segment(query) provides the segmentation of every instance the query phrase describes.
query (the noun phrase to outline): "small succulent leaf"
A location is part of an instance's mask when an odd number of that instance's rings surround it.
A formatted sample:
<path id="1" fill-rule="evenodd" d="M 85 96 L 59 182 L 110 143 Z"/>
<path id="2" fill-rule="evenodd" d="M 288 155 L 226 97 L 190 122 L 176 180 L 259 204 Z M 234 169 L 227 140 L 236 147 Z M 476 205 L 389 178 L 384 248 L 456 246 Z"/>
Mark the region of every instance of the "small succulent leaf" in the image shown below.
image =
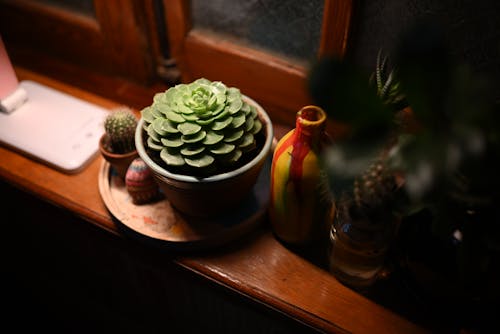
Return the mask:
<path id="1" fill-rule="evenodd" d="M 181 166 L 185 164 L 185 161 L 183 157 L 179 153 L 174 151 L 167 148 L 163 148 L 160 153 L 160 157 L 167 165 L 172 166 Z"/>
<path id="2" fill-rule="evenodd" d="M 170 121 L 171 120 L 166 119 L 162 119 L 162 125 L 161 125 L 163 130 L 170 134 L 174 134 L 179 133 L 179 130 L 177 128 L 177 124 Z"/>
<path id="3" fill-rule="evenodd" d="M 152 138 L 157 142 L 158 142 L 160 141 L 160 137 L 156 131 L 154 129 L 153 123 L 150 123 L 147 128 L 147 132 L 148 136 Z"/>
<path id="4" fill-rule="evenodd" d="M 187 115 L 183 114 L 182 116 L 185 120 L 190 122 L 194 122 L 200 119 L 199 115 L 198 115 L 194 113 L 192 114 Z"/>
<path id="5" fill-rule="evenodd" d="M 231 116 L 229 116 L 224 119 L 215 121 L 211 126 L 212 130 L 217 131 L 223 130 L 231 124 L 233 119 Z"/>
<path id="6" fill-rule="evenodd" d="M 255 143 L 255 140 L 254 136 L 250 133 L 246 133 L 241 139 L 241 140 L 238 144 L 238 148 L 244 149 L 249 147 Z"/>
<path id="7" fill-rule="evenodd" d="M 240 97 L 239 97 L 237 98 L 236 98 L 231 101 L 230 102 L 226 108 L 227 111 L 232 115 L 238 112 L 242 107 L 243 103 Z"/>
<path id="8" fill-rule="evenodd" d="M 233 99 L 241 96 L 241 93 L 239 89 L 234 87 L 232 87 L 227 90 L 228 99 L 232 100 Z"/>
<path id="9" fill-rule="evenodd" d="M 200 125 L 205 126 L 210 124 L 214 122 L 215 118 L 213 116 L 212 118 L 202 119 L 195 120 L 196 123 Z"/>
<path id="10" fill-rule="evenodd" d="M 169 120 L 175 123 L 182 123 L 186 121 L 186 119 L 178 113 L 171 111 L 167 111 L 165 115 Z"/>
<path id="11" fill-rule="evenodd" d="M 253 128 L 255 120 L 253 119 L 255 118 L 250 117 L 246 117 L 245 124 L 245 131 L 248 132 Z"/>
<path id="12" fill-rule="evenodd" d="M 151 110 L 152 116 L 155 118 L 163 117 L 165 115 L 155 106 L 153 106 Z"/>
<path id="13" fill-rule="evenodd" d="M 141 111 L 141 116 L 147 123 L 151 123 L 153 122 L 155 118 L 153 116 L 152 111 L 152 107 L 149 106 L 144 108 Z"/>
<path id="14" fill-rule="evenodd" d="M 213 118 L 215 119 L 213 120 L 220 120 L 225 118 L 229 116 L 230 115 L 228 111 L 226 110 L 225 110 L 219 114 Z"/>
<path id="15" fill-rule="evenodd" d="M 233 115 L 233 120 L 231 124 L 232 127 L 234 128 L 238 128 L 245 124 L 246 118 L 246 117 L 243 111 L 239 114 Z"/>
<path id="16" fill-rule="evenodd" d="M 205 131 L 200 131 L 196 133 L 191 135 L 183 135 L 181 136 L 181 140 L 185 143 L 191 144 L 194 143 L 204 140 L 206 138 L 207 134 Z"/>
<path id="17" fill-rule="evenodd" d="M 184 135 L 192 135 L 201 131 L 202 127 L 199 124 L 187 122 L 183 122 L 185 123 L 180 123 L 177 127 L 178 130 Z"/>
<path id="18" fill-rule="evenodd" d="M 182 104 L 178 106 L 178 111 L 183 114 L 186 115 L 193 114 L 195 112 L 194 108 L 190 108 L 187 106 Z"/>
<path id="19" fill-rule="evenodd" d="M 243 136 L 244 132 L 243 128 L 239 130 L 237 130 L 225 135 L 224 140 L 224 142 L 229 143 L 230 143 L 234 142 L 238 140 Z"/>
<path id="20" fill-rule="evenodd" d="M 181 147 L 180 153 L 184 156 L 192 156 L 197 155 L 204 151 L 206 147 L 202 146 L 190 145 L 182 148 Z"/>
<path id="21" fill-rule="evenodd" d="M 156 118 L 151 124 L 154 131 L 160 136 L 165 136 L 167 133 L 168 132 L 164 129 L 163 124 L 166 120 L 162 118 Z"/>
<path id="22" fill-rule="evenodd" d="M 218 104 L 214 110 L 213 109 L 210 116 L 214 116 L 217 115 L 222 112 L 225 108 L 225 104 L 224 102 L 219 104 Z"/>
<path id="23" fill-rule="evenodd" d="M 254 135 L 255 135 L 260 132 L 263 126 L 260 120 L 255 118 L 254 123 L 252 130 L 250 132 Z"/>
<path id="24" fill-rule="evenodd" d="M 217 133 L 213 131 L 209 131 L 203 141 L 203 145 L 204 144 L 208 146 L 214 145 L 220 142 L 224 139 L 224 135 Z"/>
<path id="25" fill-rule="evenodd" d="M 218 102 L 217 97 L 216 95 L 212 95 L 209 100 L 207 104 L 207 109 L 212 110 L 216 108 Z"/>
<path id="26" fill-rule="evenodd" d="M 391 71 L 388 76 L 387 79 L 380 92 L 380 96 L 383 98 L 385 98 L 388 93 L 389 88 L 393 87 L 392 86 L 394 76 L 394 72 L 392 71 Z"/>
<path id="27" fill-rule="evenodd" d="M 221 143 L 215 147 L 210 149 L 210 152 L 214 154 L 219 155 L 227 154 L 231 152 L 235 149 L 235 145 L 226 143 Z"/>
<path id="28" fill-rule="evenodd" d="M 249 118 L 250 117 L 255 119 L 258 115 L 258 112 L 255 106 L 251 105 L 250 108 L 251 110 Z"/>
<path id="29" fill-rule="evenodd" d="M 171 103 L 171 102 L 176 100 L 174 97 L 176 91 L 172 89 L 168 89 L 163 95 L 163 99 L 159 101 L 162 105 L 164 103 L 168 105 Z"/>
<path id="30" fill-rule="evenodd" d="M 180 137 L 176 137 L 172 138 L 161 138 L 161 143 L 165 146 L 171 148 L 176 148 L 180 147 L 184 145 L 184 143 Z"/>
<path id="31" fill-rule="evenodd" d="M 226 101 L 227 97 L 226 97 L 225 93 L 218 93 L 215 95 L 217 100 L 217 104 L 222 105 L 224 105 Z"/>
<path id="32" fill-rule="evenodd" d="M 164 147 L 161 143 L 156 141 L 151 137 L 150 136 L 147 140 L 147 143 L 148 147 L 156 151 L 161 151 Z"/>
<path id="33" fill-rule="evenodd" d="M 184 159 L 187 164 L 192 167 L 200 168 L 204 168 L 209 166 L 214 163 L 215 159 L 211 156 L 207 154 L 197 157 L 193 157 L 187 158 L 187 157 Z"/>
<path id="34" fill-rule="evenodd" d="M 243 154 L 242 150 L 236 149 L 231 152 L 221 157 L 221 161 L 225 164 L 229 164 L 228 165 L 236 163 L 241 157 Z"/>
<path id="35" fill-rule="evenodd" d="M 188 91 L 189 91 L 189 87 L 188 84 L 177 84 L 175 87 L 178 92 L 182 93 Z"/>
<path id="36" fill-rule="evenodd" d="M 247 117 L 250 114 L 251 110 L 250 105 L 248 103 L 244 102 L 243 103 L 241 110 L 242 111 L 244 112 Z"/>
<path id="37" fill-rule="evenodd" d="M 203 85 L 210 85 L 211 82 L 205 78 L 200 78 L 198 79 L 193 82 L 194 84 Z"/>
<path id="38" fill-rule="evenodd" d="M 165 99 L 166 92 L 159 92 L 161 93 L 156 93 L 153 97 L 153 105 L 161 105 L 165 103 L 166 101 L 166 97 Z"/>
<path id="39" fill-rule="evenodd" d="M 219 81 L 214 81 L 216 82 L 212 82 L 212 85 L 214 94 L 219 95 L 224 95 L 225 97 L 227 90 L 227 86 L 221 82 Z"/>

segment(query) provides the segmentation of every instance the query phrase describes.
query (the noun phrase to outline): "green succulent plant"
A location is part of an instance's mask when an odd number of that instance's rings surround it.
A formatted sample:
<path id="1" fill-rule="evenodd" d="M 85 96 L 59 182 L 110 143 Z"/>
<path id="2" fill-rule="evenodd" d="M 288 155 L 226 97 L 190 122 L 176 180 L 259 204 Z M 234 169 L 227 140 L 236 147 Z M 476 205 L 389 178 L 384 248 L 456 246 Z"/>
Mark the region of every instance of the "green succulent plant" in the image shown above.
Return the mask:
<path id="1" fill-rule="evenodd" d="M 402 110 L 407 104 L 405 96 L 401 91 L 400 83 L 397 77 L 396 68 L 389 66 L 389 57 L 386 55 L 383 56 L 383 52 L 381 48 L 377 54 L 375 70 L 370 77 L 369 82 L 376 87 L 377 94 L 382 101 L 396 110 Z"/>
<path id="2" fill-rule="evenodd" d="M 256 107 L 245 102 L 239 89 L 232 87 L 228 87 L 220 81 L 212 81 L 202 78 L 188 84 L 179 84 L 155 95 L 152 104 L 141 111 L 148 148 L 155 152 L 158 159 L 166 165 L 168 170 L 183 174 L 194 175 L 201 175 L 214 174 L 235 167 L 256 151 L 257 143 L 256 139 L 263 127 L 258 115 Z"/>
<path id="3" fill-rule="evenodd" d="M 120 107 L 115 109 L 109 114 L 107 116 L 104 122 L 104 127 L 109 139 L 110 150 L 114 153 L 127 153 L 135 150 L 135 145 L 134 136 L 138 121 L 132 110 L 126 107 Z"/>

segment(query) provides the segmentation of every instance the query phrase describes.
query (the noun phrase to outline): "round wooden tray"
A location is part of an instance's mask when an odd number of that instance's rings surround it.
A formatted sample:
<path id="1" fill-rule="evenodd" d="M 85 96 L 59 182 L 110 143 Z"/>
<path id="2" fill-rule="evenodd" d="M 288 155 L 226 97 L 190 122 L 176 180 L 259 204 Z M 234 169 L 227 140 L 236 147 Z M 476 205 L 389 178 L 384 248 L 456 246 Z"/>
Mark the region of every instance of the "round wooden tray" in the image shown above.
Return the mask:
<path id="1" fill-rule="evenodd" d="M 127 191 L 123 180 L 117 176 L 113 169 L 107 161 L 103 160 L 100 167 L 98 178 L 99 191 L 106 206 L 124 232 L 143 241 L 162 247 L 172 248 L 176 250 L 191 250 L 217 246 L 233 240 L 249 232 L 262 222 L 266 215 L 270 196 L 270 173 L 271 159 L 268 159 L 265 164 L 252 191 L 239 207 L 226 214 L 208 219 L 188 216 L 183 214 L 171 206 L 167 198 L 162 196 L 157 200 L 147 204 L 135 205 Z"/>

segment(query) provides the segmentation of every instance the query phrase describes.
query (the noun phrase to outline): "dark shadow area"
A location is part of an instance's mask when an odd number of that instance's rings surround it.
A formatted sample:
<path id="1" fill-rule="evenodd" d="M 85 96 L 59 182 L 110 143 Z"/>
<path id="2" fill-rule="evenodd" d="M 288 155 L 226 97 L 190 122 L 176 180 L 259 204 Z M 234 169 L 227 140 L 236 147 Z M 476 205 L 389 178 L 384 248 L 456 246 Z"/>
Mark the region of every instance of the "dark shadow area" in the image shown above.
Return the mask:
<path id="1" fill-rule="evenodd" d="M 204 333 L 317 333 L 308 327 L 216 283 L 199 276 L 175 263 L 174 258 L 176 254 L 140 243 L 135 240 L 116 236 L 74 216 L 70 213 L 38 199 L 4 182 L 0 182 L 0 191 L 4 195 L 1 240 L 1 282 L 2 325 L 16 332 L 48 331 L 54 333 Z"/>

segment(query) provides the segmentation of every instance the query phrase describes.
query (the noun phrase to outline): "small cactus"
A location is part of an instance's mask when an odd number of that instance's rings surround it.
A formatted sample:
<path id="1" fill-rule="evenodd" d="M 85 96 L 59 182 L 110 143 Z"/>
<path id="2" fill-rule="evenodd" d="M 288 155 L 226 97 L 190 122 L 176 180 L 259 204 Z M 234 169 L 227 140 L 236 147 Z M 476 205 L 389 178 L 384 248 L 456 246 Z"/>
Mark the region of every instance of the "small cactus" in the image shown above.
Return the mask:
<path id="1" fill-rule="evenodd" d="M 202 78 L 188 84 L 180 84 L 170 88 L 167 91 L 155 94 L 152 105 L 145 107 L 141 112 L 144 123 L 147 145 L 151 151 L 170 171 L 190 175 L 212 175 L 235 167 L 256 151 L 257 143 L 257 136 L 263 127 L 258 115 L 256 107 L 245 102 L 238 88 L 228 87 L 220 81 L 212 81 Z"/>
<path id="2" fill-rule="evenodd" d="M 385 162 L 382 158 L 372 163 L 372 165 L 360 176 L 362 177 L 355 179 L 353 195 L 356 207 L 366 212 L 371 212 L 387 208 L 397 187 L 395 178 L 392 172 L 388 170 Z"/>
<path id="3" fill-rule="evenodd" d="M 382 223 L 390 221 L 391 217 L 396 213 L 398 181 L 394 173 L 388 166 L 386 151 L 384 152 L 360 175 L 354 181 L 351 191 L 347 191 L 343 192 L 337 203 L 338 208 L 343 212 L 344 217 L 348 217 L 352 220 L 363 220 L 375 224 Z"/>
<path id="4" fill-rule="evenodd" d="M 123 154 L 135 150 L 135 145 L 134 136 L 138 121 L 136 117 L 130 109 L 126 107 L 120 107 L 113 110 L 105 119 L 104 126 L 109 139 L 110 148 L 113 153 Z"/>

